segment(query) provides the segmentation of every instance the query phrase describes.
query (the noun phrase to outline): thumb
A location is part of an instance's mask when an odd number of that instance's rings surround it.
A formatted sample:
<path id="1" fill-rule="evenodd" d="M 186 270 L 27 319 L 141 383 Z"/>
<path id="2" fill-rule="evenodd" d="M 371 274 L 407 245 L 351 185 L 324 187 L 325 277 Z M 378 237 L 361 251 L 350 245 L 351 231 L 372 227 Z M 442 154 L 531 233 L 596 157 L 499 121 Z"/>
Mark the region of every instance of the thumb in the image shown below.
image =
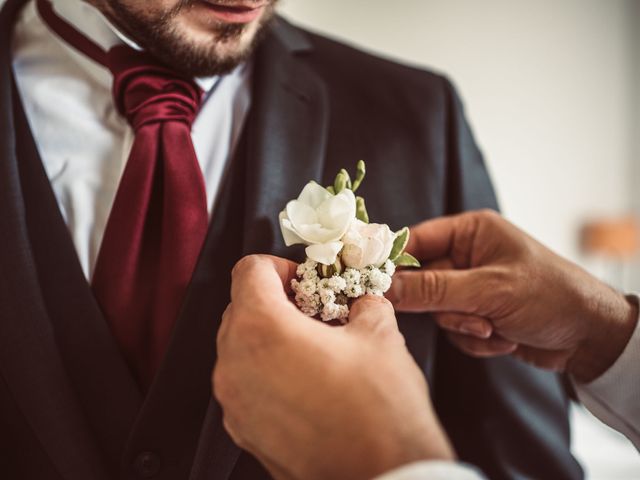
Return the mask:
<path id="1" fill-rule="evenodd" d="M 392 304 L 388 300 L 383 297 L 371 295 L 366 295 L 356 300 L 351 307 L 349 318 L 349 322 L 345 328 L 360 334 L 366 335 L 383 333 L 384 335 L 398 333 L 398 329 L 397 322 Z"/>
<path id="2" fill-rule="evenodd" d="M 400 271 L 394 276 L 392 285 L 387 296 L 398 311 L 409 312 L 425 312 L 446 311 L 482 315 L 482 308 L 494 295 L 496 289 L 491 286 L 496 283 L 494 276 L 485 267 L 467 270 L 438 270 Z"/>

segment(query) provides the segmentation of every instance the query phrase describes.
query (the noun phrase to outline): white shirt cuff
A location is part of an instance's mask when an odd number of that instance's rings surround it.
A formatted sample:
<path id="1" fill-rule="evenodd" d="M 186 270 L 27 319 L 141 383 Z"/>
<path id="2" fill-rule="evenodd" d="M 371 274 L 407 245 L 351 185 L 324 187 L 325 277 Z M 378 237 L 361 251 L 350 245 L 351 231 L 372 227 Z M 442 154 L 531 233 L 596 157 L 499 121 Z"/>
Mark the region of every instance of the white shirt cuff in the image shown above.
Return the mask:
<path id="1" fill-rule="evenodd" d="M 626 435 L 640 451 L 640 319 L 635 330 L 623 352 L 613 365 L 602 375 L 589 384 L 580 384 L 574 382 L 579 399 L 595 416 L 608 425 Z"/>
<path id="2" fill-rule="evenodd" d="M 422 461 L 409 464 L 393 470 L 373 479 L 376 480 L 485 480 L 485 477 L 469 466 L 459 463 L 443 461 Z"/>

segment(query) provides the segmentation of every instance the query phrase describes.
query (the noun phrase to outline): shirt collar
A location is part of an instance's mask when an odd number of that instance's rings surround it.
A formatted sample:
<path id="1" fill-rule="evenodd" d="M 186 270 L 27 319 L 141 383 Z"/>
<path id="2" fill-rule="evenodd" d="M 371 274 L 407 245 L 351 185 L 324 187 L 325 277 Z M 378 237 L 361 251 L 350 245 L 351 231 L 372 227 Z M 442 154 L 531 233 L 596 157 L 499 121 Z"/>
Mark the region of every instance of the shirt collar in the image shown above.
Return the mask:
<path id="1" fill-rule="evenodd" d="M 98 9 L 82 0 L 51 0 L 54 9 L 59 16 L 72 25 L 77 30 L 106 51 L 117 45 L 125 44 L 136 50 L 142 51 L 143 48 L 113 25 Z M 220 77 L 218 76 L 211 76 L 209 77 L 199 77 L 194 79 L 199 86 L 206 92 L 211 91 L 216 85 Z"/>

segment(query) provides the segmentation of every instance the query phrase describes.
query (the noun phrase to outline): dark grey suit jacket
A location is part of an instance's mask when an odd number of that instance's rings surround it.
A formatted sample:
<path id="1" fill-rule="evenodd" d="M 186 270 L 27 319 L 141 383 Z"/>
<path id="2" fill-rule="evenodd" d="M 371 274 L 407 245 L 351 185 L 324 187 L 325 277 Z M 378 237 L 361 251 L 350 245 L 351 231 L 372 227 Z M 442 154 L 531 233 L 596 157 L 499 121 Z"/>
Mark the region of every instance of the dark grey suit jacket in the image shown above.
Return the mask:
<path id="1" fill-rule="evenodd" d="M 482 157 L 473 139 L 452 85 L 439 75 L 392 63 L 296 28 L 278 18 L 254 54 L 254 100 L 240 144 L 225 181 L 207 240 L 181 312 L 166 359 L 149 393 L 144 397 L 133 381 L 87 285 L 39 157 L 12 78 L 10 47 L 12 24 L 25 0 L 8 0 L 0 15 L 0 478 L 86 480 L 153 478 L 165 480 L 254 479 L 267 475 L 253 459 L 234 446 L 222 428 L 220 407 L 211 398 L 209 374 L 215 361 L 215 336 L 220 316 L 228 300 L 229 272 L 234 262 L 244 254 L 259 252 L 295 257 L 295 251 L 284 248 L 277 222 L 277 214 L 310 178 L 327 183 L 338 169 L 365 158 L 369 173 L 363 189 L 371 217 L 398 227 L 441 215 L 497 205 Z M 452 349 L 425 315 L 403 315 L 398 319 L 412 354 L 429 379 L 437 410 L 461 458 L 478 466 L 491 478 L 581 479 L 582 472 L 569 451 L 568 403 L 558 376 L 537 371 L 511 359 L 478 360 L 465 357 Z"/>

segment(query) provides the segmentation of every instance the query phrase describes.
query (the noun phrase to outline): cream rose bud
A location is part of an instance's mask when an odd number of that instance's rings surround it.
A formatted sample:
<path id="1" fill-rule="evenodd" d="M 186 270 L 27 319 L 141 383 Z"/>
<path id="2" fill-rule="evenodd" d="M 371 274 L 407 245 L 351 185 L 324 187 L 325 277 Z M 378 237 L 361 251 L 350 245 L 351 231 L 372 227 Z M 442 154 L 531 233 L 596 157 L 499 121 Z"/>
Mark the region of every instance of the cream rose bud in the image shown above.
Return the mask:
<path id="1" fill-rule="evenodd" d="M 314 182 L 310 182 L 305 186 L 297 200 L 290 201 L 279 217 L 281 229 L 286 245 L 303 244 L 307 245 L 306 254 L 309 259 L 325 265 L 331 265 L 336 262 L 337 256 L 343 246 L 341 239 L 355 219 L 356 211 L 356 200 L 352 190 L 346 189 L 335 195 L 329 193 L 326 189 Z"/>
<path id="2" fill-rule="evenodd" d="M 350 227 L 342 239 L 344 245 L 341 256 L 342 263 L 348 267 L 360 270 L 370 265 L 377 267 L 382 266 L 389 257 L 395 239 L 395 235 L 386 224 L 368 224 L 356 219 Z"/>

